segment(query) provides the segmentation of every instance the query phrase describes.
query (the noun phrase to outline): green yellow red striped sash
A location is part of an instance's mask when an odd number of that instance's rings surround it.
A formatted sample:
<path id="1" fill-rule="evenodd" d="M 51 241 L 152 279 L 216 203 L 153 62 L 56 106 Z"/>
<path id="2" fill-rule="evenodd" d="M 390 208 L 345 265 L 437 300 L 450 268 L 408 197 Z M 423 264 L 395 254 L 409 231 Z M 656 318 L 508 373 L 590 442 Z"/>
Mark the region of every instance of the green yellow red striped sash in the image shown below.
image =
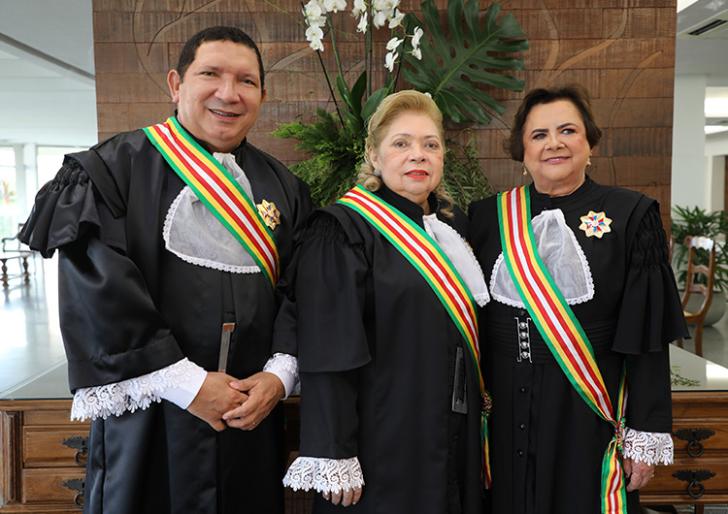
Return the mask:
<path id="1" fill-rule="evenodd" d="M 170 117 L 166 122 L 143 128 L 146 135 L 176 173 L 192 190 L 195 194 L 240 243 L 255 261 L 274 287 L 277 282 L 279 265 L 278 251 L 271 232 L 260 217 L 254 203 L 227 169 L 193 139 L 179 123 L 176 117 Z"/>
<path id="2" fill-rule="evenodd" d="M 622 468 L 621 449 L 626 399 L 626 383 L 623 371 L 620 384 L 617 408 L 615 412 L 594 355 L 593 349 L 580 323 L 567 303 L 538 254 L 531 223 L 530 198 L 528 187 L 523 186 L 498 195 L 498 210 L 502 248 L 505 262 L 515 285 L 536 327 L 563 371 L 575 389 L 591 409 L 614 427 L 614 436 L 605 452 L 602 464 L 602 514 L 627 514 L 625 483 Z"/>
<path id="3" fill-rule="evenodd" d="M 475 302 L 471 293 L 454 266 L 432 238 L 418 225 L 400 211 L 358 184 L 336 202 L 350 208 L 359 214 L 385 237 L 413 266 L 422 276 L 431 287 L 466 342 L 474 367 L 477 371 L 481 396 L 485 398 L 486 392 L 480 365 L 478 338 L 478 328 Z M 481 438 L 483 451 L 484 481 L 488 487 L 491 481 L 489 459 L 489 452 L 485 412 L 481 412 Z"/>

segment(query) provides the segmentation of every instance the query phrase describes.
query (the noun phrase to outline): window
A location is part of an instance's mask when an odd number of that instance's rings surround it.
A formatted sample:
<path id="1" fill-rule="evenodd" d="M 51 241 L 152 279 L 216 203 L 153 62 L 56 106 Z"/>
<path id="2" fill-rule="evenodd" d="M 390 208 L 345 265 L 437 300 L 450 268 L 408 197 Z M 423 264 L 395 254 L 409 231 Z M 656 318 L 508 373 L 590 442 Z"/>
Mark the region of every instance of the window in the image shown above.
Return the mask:
<path id="1" fill-rule="evenodd" d="M 14 236 L 17 231 L 16 211 L 17 199 L 16 171 L 15 162 L 15 151 L 13 147 L 0 147 L 0 237 Z"/>

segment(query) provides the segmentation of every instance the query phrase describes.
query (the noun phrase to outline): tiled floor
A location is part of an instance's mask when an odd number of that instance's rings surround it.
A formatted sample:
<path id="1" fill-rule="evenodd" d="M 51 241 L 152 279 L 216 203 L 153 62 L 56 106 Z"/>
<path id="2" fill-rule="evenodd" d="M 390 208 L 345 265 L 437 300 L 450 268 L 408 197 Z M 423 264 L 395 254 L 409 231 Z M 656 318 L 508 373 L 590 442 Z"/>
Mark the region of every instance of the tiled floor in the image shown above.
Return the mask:
<path id="1" fill-rule="evenodd" d="M 58 322 L 56 260 L 45 261 L 36 256 L 30 264 L 31 275 L 29 283 L 25 284 L 20 277 L 11 279 L 8 288 L 0 290 L 0 360 L 0 398 L 9 389 L 64 361 L 65 357 Z"/>

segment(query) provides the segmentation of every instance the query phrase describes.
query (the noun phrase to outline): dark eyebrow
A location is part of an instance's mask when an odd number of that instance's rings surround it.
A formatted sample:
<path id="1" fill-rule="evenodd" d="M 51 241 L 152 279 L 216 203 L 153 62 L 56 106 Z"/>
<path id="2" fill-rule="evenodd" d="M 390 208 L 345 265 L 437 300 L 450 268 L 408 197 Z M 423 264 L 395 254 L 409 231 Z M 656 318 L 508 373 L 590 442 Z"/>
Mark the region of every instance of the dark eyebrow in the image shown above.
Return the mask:
<path id="1" fill-rule="evenodd" d="M 539 133 L 547 133 L 549 129 L 543 128 L 536 128 L 531 131 L 531 135 Z M 576 126 L 576 123 L 572 122 L 566 122 L 556 126 L 559 130 L 568 126 Z"/>

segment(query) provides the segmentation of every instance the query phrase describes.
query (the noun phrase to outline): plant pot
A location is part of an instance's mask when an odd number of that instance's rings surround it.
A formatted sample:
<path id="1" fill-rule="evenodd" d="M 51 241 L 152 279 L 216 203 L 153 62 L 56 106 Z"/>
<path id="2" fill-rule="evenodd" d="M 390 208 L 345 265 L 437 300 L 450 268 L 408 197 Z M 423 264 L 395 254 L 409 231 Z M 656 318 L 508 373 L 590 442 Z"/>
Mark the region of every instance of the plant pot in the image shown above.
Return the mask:
<path id="1" fill-rule="evenodd" d="M 705 318 L 704 322 L 704 326 L 711 326 L 719 321 L 725 313 L 726 309 L 726 297 L 722 291 L 714 291 L 712 301 Z M 696 294 L 698 295 L 692 295 L 686 307 L 686 311 L 693 312 L 699 308 L 703 300 L 702 295 Z M 680 291 L 681 297 L 682 295 L 682 291 Z"/>

